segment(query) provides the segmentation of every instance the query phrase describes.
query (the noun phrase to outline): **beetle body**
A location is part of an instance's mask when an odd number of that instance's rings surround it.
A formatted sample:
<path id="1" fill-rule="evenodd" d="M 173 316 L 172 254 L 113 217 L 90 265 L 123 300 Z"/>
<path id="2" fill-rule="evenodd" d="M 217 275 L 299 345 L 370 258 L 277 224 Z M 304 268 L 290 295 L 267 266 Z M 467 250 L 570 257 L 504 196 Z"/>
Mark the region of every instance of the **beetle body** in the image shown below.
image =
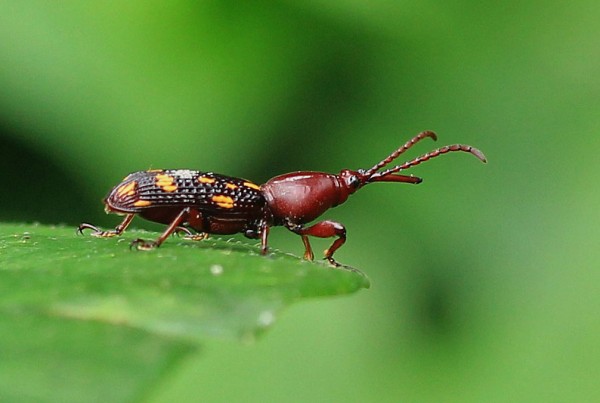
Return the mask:
<path id="1" fill-rule="evenodd" d="M 153 170 L 136 172 L 129 175 L 111 191 L 104 201 L 107 212 L 126 214 L 136 214 L 151 221 L 170 225 L 184 209 L 187 209 L 187 216 L 183 224 L 199 232 L 218 234 L 233 234 L 250 230 L 257 231 L 256 222 L 261 219 L 265 201 L 259 186 L 249 181 L 208 172 L 180 169 L 182 170 Z"/>
<path id="2" fill-rule="evenodd" d="M 304 226 L 323 214 L 327 210 L 345 202 L 349 196 L 367 184 L 375 182 L 390 182 L 421 183 L 421 178 L 396 174 L 401 171 L 445 153 L 455 151 L 469 152 L 484 162 L 487 162 L 482 152 L 467 145 L 453 145 L 440 148 L 405 163 L 386 170 L 380 170 L 417 142 L 426 137 L 437 138 L 433 132 L 425 131 L 416 136 L 389 156 L 368 170 L 343 170 L 338 174 L 305 171 L 290 173 L 274 177 L 261 186 L 247 180 L 213 173 L 185 169 L 140 171 L 130 174 L 114 187 L 104 201 L 107 212 L 125 215 L 124 220 L 112 231 L 103 231 L 92 225 L 84 223 L 77 230 L 92 229 L 95 236 L 108 237 L 119 235 L 127 228 L 136 214 L 150 221 L 169 225 L 157 240 L 151 242 L 137 239 L 132 243 L 139 249 L 150 249 L 158 246 L 171 234 L 177 231 L 185 232 L 191 239 L 203 239 L 209 234 L 229 234 L 242 233 L 247 237 L 261 239 L 261 250 L 264 255 L 267 251 L 267 242 L 270 226 L 283 226 L 302 237 L 305 248 L 304 258 L 311 260 L 314 256 L 308 237 L 337 238 L 325 252 L 325 257 L 331 264 L 338 265 L 332 255 L 346 240 L 346 230 L 342 224 L 327 220 L 319 222 L 309 227 Z"/>

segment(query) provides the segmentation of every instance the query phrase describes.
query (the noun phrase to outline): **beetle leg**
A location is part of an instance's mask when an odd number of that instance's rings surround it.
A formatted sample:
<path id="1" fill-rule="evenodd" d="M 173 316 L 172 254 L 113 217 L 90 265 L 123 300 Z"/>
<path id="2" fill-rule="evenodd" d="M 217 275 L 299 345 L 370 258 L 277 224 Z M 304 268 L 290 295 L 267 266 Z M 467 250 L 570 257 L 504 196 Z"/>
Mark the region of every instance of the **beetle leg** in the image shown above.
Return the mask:
<path id="1" fill-rule="evenodd" d="M 77 231 L 78 233 L 83 234 L 83 230 L 87 229 L 91 229 L 93 231 L 90 235 L 97 237 L 109 237 L 118 236 L 122 234 L 131 222 L 135 214 L 127 214 L 122 222 L 113 230 L 106 231 L 102 230 L 97 227 L 87 223 L 83 223 L 78 226 Z"/>
<path id="2" fill-rule="evenodd" d="M 202 233 L 198 233 L 190 235 L 186 235 L 183 239 L 187 240 L 196 241 L 201 241 L 209 238 L 209 234 L 208 233 L 200 232 Z"/>
<path id="3" fill-rule="evenodd" d="M 262 213 L 263 216 L 261 220 L 256 223 L 256 227 L 258 228 L 258 234 L 261 240 L 261 254 L 266 256 L 268 249 L 268 238 L 270 227 L 270 223 L 272 223 L 272 215 L 268 208 L 265 208 Z"/>
<path id="4" fill-rule="evenodd" d="M 139 250 L 149 250 L 158 247 L 174 232 L 179 228 L 181 223 L 185 221 L 189 212 L 189 207 L 182 210 L 160 236 L 154 241 L 146 241 L 140 238 L 136 239 L 131 243 L 130 247 L 134 247 Z"/>
<path id="5" fill-rule="evenodd" d="M 261 254 L 265 256 L 268 250 L 268 246 L 267 242 L 269 231 L 269 227 L 266 221 L 263 221 L 262 225 L 261 223 Z"/>
<path id="6" fill-rule="evenodd" d="M 194 234 L 192 231 L 187 228 L 182 226 L 177 226 L 179 227 L 176 227 L 173 233 L 173 235 L 178 235 L 178 236 L 183 233 L 184 235 L 184 237 L 189 236 L 193 236 Z"/>
<path id="7" fill-rule="evenodd" d="M 305 247 L 304 259 L 306 260 L 313 261 L 314 259 L 314 254 L 311 247 L 308 236 L 306 235 L 301 235 L 302 240 Z"/>
<path id="8" fill-rule="evenodd" d="M 305 252 L 303 256 L 305 260 L 312 261 L 314 260 L 314 254 L 312 250 L 308 236 L 303 232 L 307 230 L 303 226 L 298 224 L 294 224 L 288 221 L 284 225 L 291 231 L 301 236 L 301 238 L 305 247 Z"/>
<path id="9" fill-rule="evenodd" d="M 178 235 L 182 233 L 184 234 L 183 239 L 187 240 L 198 241 L 204 240 L 208 238 L 209 234 L 204 232 L 194 233 L 188 228 L 181 226 L 177 226 L 174 231 L 175 232 L 173 233 Z"/>
<path id="10" fill-rule="evenodd" d="M 333 259 L 333 253 L 344 244 L 346 240 L 346 228 L 340 223 L 328 220 L 319 222 L 309 227 L 305 228 L 303 226 L 290 224 L 286 225 L 288 229 L 297 234 L 301 235 L 305 248 L 304 258 L 311 261 L 314 255 L 307 236 L 312 236 L 320 238 L 338 237 L 329 248 L 324 251 L 324 258 L 331 264 L 335 266 L 341 265 Z"/>

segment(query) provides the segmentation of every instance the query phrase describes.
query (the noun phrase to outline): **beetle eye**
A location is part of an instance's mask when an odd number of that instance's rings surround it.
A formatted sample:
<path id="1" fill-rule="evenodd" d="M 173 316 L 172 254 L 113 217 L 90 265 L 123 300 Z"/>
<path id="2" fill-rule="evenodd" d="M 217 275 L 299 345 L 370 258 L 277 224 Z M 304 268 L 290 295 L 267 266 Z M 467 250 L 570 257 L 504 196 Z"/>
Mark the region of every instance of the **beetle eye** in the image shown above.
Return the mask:
<path id="1" fill-rule="evenodd" d="M 357 176 L 354 175 L 349 178 L 349 183 L 352 187 L 356 188 L 360 185 L 360 181 Z"/>

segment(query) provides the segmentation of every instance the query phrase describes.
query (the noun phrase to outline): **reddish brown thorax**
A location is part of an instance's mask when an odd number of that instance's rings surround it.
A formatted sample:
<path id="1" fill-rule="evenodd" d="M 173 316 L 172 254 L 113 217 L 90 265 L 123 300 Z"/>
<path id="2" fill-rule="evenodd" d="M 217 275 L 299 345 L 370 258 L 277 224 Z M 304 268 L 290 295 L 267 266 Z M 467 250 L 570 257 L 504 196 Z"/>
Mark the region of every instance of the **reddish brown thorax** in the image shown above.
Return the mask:
<path id="1" fill-rule="evenodd" d="M 274 177 L 261 186 L 265 198 L 276 223 L 285 218 L 297 224 L 303 224 L 311 221 L 322 215 L 325 211 L 342 203 L 348 198 L 349 193 L 340 182 L 340 176 L 321 172 L 294 172 Z"/>

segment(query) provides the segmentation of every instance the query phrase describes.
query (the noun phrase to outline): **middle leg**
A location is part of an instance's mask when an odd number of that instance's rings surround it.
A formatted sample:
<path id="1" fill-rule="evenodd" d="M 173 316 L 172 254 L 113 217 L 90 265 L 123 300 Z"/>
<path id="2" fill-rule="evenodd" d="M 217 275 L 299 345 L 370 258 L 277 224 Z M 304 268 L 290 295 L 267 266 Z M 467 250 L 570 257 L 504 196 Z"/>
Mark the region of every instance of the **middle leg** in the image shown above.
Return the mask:
<path id="1" fill-rule="evenodd" d="M 146 241 L 142 239 L 136 239 L 131 243 L 131 247 L 135 247 L 139 250 L 149 250 L 158 247 L 173 233 L 182 227 L 180 225 L 185 222 L 189 213 L 189 208 L 184 208 L 168 226 L 162 234 L 154 241 Z"/>

